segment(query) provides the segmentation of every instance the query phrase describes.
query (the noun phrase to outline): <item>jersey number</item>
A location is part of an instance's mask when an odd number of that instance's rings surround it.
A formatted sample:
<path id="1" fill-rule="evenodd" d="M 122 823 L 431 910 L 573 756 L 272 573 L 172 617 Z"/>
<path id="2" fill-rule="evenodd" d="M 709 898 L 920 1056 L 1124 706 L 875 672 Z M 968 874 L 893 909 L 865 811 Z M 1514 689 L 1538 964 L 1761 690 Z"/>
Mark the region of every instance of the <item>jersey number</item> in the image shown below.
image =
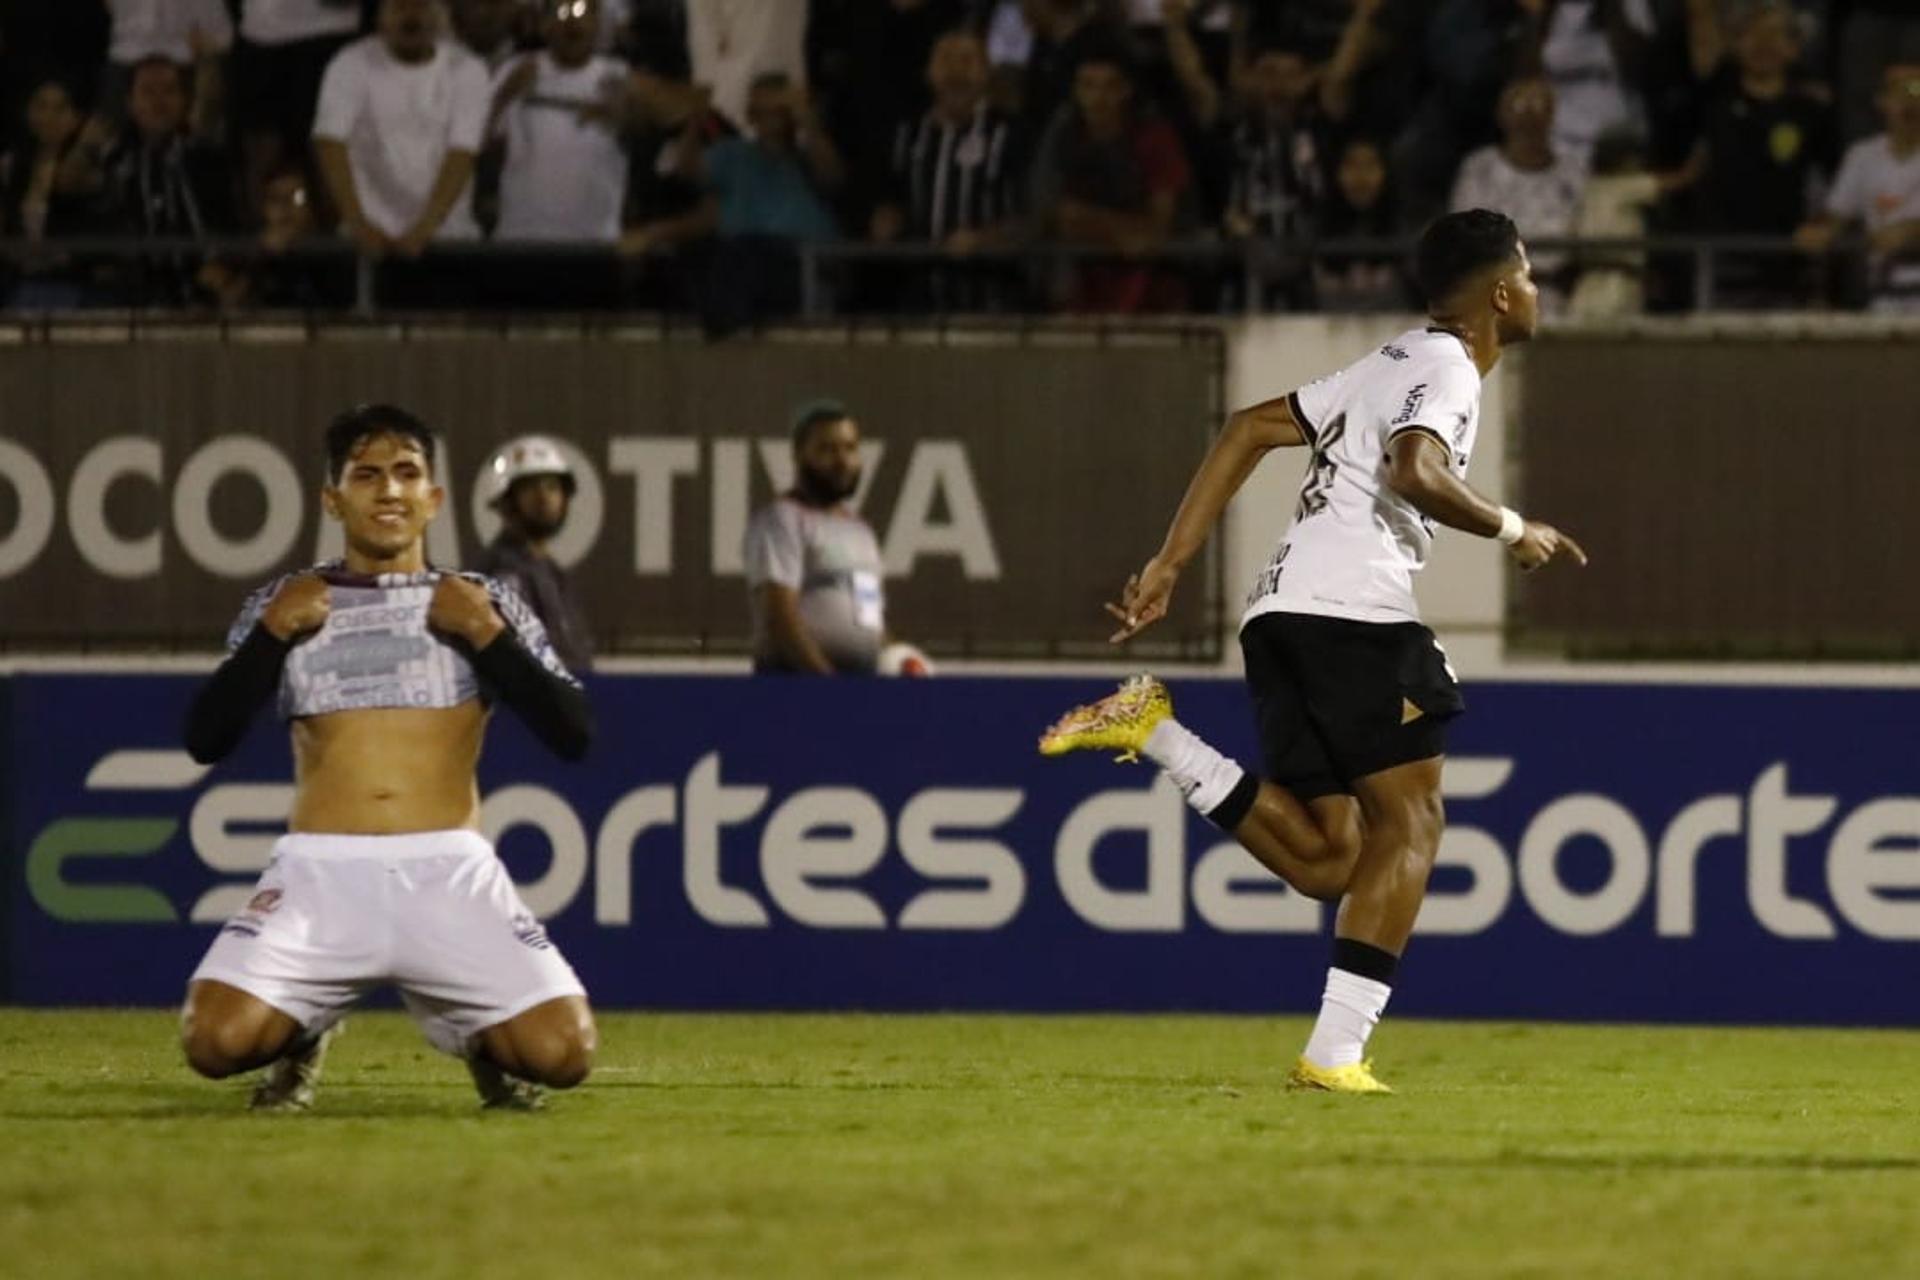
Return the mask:
<path id="1" fill-rule="evenodd" d="M 1296 521 L 1318 514 L 1327 508 L 1337 466 L 1331 455 L 1332 448 L 1343 438 L 1347 416 L 1343 413 L 1331 420 L 1315 442 L 1314 451 L 1301 491 L 1295 517 Z"/>

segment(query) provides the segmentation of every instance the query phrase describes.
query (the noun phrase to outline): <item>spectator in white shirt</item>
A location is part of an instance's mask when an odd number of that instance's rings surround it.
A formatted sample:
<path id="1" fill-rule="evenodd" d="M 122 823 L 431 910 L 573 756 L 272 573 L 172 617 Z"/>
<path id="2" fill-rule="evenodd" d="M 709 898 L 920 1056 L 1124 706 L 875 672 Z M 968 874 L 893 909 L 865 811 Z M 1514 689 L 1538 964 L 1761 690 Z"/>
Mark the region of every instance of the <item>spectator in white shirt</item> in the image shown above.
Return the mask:
<path id="1" fill-rule="evenodd" d="M 547 0 L 543 21 L 544 50 L 522 55 L 505 66 L 494 82 L 492 135 L 505 143 L 497 239 L 612 244 L 620 237 L 629 162 L 622 138 L 630 114 L 630 73 L 624 62 L 597 54 L 600 0 Z"/>
<path id="2" fill-rule="evenodd" d="M 1545 78 L 1527 75 L 1508 84 L 1500 96 L 1496 117 L 1502 138 L 1500 145 L 1481 148 L 1466 157 L 1456 178 L 1450 203 L 1453 211 L 1490 207 L 1511 217 L 1531 247 L 1533 241 L 1568 238 L 1572 233 L 1585 179 L 1585 165 L 1554 149 L 1555 92 Z M 1535 275 L 1542 285 L 1542 299 L 1551 309 L 1565 299 L 1566 250 L 1541 250 L 1533 253 Z"/>
<path id="3" fill-rule="evenodd" d="M 1572 157 L 1585 168 L 1595 142 L 1607 130 L 1622 123 L 1644 124 L 1644 104 L 1639 86 L 1646 73 L 1657 27 L 1652 0 L 1516 0 L 1518 8 L 1529 16 L 1533 47 L 1524 61 L 1540 70 L 1553 86 L 1557 107 L 1554 124 L 1554 149 Z"/>
<path id="4" fill-rule="evenodd" d="M 361 31 L 361 0 L 240 0 L 238 40 L 233 49 L 229 117 L 235 125 L 248 207 L 258 213 L 267 176 L 306 156 L 321 79 L 333 56 Z"/>
<path id="5" fill-rule="evenodd" d="M 317 156 L 344 230 L 369 256 L 418 257 L 432 240 L 476 239 L 479 231 L 471 210 L 471 179 L 488 120 L 490 88 L 484 64 L 454 41 L 441 38 L 441 12 L 434 0 L 382 0 L 377 33 L 343 49 L 326 70 L 313 129 Z"/>
<path id="6" fill-rule="evenodd" d="M 1841 230 L 1853 225 L 1864 229 L 1870 250 L 1872 309 L 1879 312 L 1920 313 L 1920 62 L 1904 62 L 1886 68 L 1878 101 L 1887 131 L 1854 144 L 1847 152 L 1827 199 L 1826 215 L 1801 228 L 1797 238 L 1804 249 L 1824 253 Z"/>

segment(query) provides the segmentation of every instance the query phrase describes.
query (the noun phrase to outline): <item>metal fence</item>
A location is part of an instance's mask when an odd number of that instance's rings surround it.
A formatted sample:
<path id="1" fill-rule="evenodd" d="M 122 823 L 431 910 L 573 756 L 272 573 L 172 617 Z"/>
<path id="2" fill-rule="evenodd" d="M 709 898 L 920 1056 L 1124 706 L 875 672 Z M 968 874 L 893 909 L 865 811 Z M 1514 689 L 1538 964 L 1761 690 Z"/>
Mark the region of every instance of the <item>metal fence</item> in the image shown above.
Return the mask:
<path id="1" fill-rule="evenodd" d="M 394 311 L 514 309 L 512 294 L 467 287 L 514 266 L 551 274 L 542 306 L 561 309 L 592 294 L 594 309 L 683 310 L 687 303 L 633 283 L 702 251 L 624 256 L 610 247 L 495 241 L 434 245 L 418 261 L 367 258 L 346 240 L 321 240 L 270 253 L 252 238 L 75 238 L 42 241 L 0 240 L 0 270 L 27 280 L 68 280 L 105 265 L 184 279 L 204 261 L 312 269 L 335 282 L 320 298 L 292 309 L 376 315 Z M 854 310 L 885 311 L 898 292 L 882 289 L 880 300 L 857 298 L 849 283 L 858 273 L 899 283 L 938 273 L 998 271 L 1015 284 L 981 306 L 977 290 L 922 291 L 892 308 L 919 315 L 973 312 L 1043 313 L 1054 309 L 1043 282 L 1084 267 L 1115 266 L 1180 273 L 1205 285 L 1179 311 L 1190 315 L 1326 309 L 1284 286 L 1318 264 L 1369 261 L 1404 265 L 1411 255 L 1411 238 L 1224 241 L 1201 239 L 1170 244 L 1132 257 L 1075 245 L 1039 243 L 956 256 L 926 244 L 794 243 L 784 246 L 793 273 L 792 304 L 777 310 L 782 318 L 825 319 Z M 1535 260 L 1559 263 L 1567 279 L 1592 269 L 1626 272 L 1667 286 L 1651 305 L 1670 313 L 1787 308 L 1849 309 L 1864 304 L 1874 263 L 1865 242 L 1841 240 L 1830 251 L 1814 253 L 1781 236 L 1660 235 L 1625 239 L 1544 238 L 1528 242 Z M 83 279 L 64 303 L 57 290 L 18 290 L 0 274 L 0 309 L 34 314 L 77 309 L 220 309 L 209 300 L 164 300 L 112 288 L 89 291 Z M 1740 283 L 1757 275 L 1777 282 L 1757 291 Z"/>

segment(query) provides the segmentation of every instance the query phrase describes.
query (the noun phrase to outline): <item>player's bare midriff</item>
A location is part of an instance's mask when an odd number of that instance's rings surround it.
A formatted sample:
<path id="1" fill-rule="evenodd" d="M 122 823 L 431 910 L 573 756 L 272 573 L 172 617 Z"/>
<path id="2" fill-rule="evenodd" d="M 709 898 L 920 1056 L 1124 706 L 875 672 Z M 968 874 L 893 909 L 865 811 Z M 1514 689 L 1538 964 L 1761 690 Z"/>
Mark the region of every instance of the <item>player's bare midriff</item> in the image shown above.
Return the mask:
<path id="1" fill-rule="evenodd" d="M 379 835 L 478 827 L 479 800 L 475 773 L 488 713 L 481 701 L 471 700 L 449 708 L 352 710 L 293 720 L 291 727 L 296 769 L 296 792 L 288 827 L 292 832 Z"/>

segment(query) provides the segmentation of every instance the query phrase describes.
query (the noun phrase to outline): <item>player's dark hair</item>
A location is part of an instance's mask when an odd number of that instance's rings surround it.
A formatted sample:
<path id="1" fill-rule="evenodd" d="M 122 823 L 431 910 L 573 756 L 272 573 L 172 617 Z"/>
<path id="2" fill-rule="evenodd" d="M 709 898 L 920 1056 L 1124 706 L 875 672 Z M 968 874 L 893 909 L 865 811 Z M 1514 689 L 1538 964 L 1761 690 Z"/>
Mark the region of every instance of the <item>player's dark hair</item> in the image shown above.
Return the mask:
<path id="1" fill-rule="evenodd" d="M 435 444 L 432 434 L 421 420 L 410 412 L 390 404 L 360 404 L 339 414 L 328 426 L 325 436 L 329 483 L 336 482 L 361 443 L 370 437 L 381 435 L 397 436 L 417 446 L 424 457 L 431 473 L 435 459 Z"/>
<path id="2" fill-rule="evenodd" d="M 822 426 L 848 418 L 851 414 L 843 402 L 829 398 L 821 398 L 804 403 L 795 412 L 791 421 L 791 440 L 794 450 L 799 451 L 806 446 L 815 430 Z"/>
<path id="3" fill-rule="evenodd" d="M 1444 303 L 1463 284 L 1483 270 L 1518 259 L 1520 235 L 1513 221 L 1503 213 L 1486 209 L 1473 209 L 1446 214 L 1431 223 L 1421 236 L 1415 255 L 1415 280 L 1430 307 Z"/>

